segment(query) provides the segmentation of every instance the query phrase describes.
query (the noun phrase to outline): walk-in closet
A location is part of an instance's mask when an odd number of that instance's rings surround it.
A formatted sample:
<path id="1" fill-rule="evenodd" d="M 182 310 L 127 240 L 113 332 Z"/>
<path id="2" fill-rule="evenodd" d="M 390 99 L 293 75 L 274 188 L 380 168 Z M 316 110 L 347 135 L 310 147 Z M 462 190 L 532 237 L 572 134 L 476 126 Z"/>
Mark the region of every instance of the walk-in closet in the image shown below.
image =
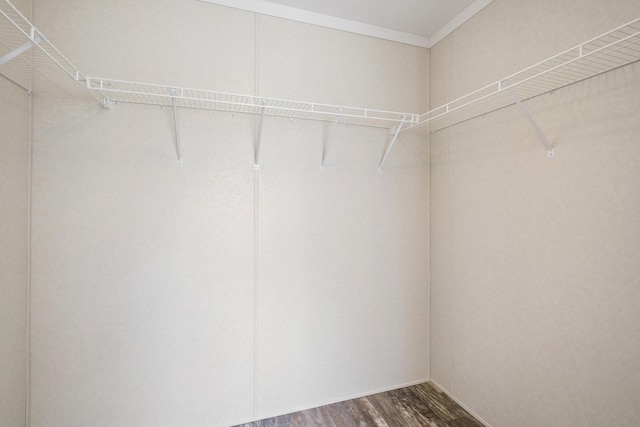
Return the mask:
<path id="1" fill-rule="evenodd" d="M 0 0 L 0 427 L 22 427 L 371 426 L 638 427 L 640 419 L 640 4 L 639 0 L 290 1 L 286 0 Z M 400 28 L 413 19 L 419 29 Z"/>

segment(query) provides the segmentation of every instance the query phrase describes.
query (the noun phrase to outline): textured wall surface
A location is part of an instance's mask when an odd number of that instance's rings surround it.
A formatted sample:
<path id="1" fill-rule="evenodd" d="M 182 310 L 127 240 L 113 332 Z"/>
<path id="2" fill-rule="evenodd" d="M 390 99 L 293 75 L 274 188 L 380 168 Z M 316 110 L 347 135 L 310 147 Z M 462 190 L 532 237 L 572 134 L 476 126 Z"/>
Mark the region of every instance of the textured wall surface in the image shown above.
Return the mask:
<path id="1" fill-rule="evenodd" d="M 0 169 L 0 262 L 0 375 L 0 424 L 8 426 L 24 426 L 26 369 L 27 363 L 26 341 L 27 333 L 27 252 L 28 230 L 28 184 L 29 162 L 28 125 L 28 99 L 24 91 L 3 80 L 0 83 L 0 126 L 3 130 L 0 145 L 0 162 L 4 165 Z"/>
<path id="2" fill-rule="evenodd" d="M 20 88 L 0 76 L 0 255 L 0 425 L 10 427 L 21 427 L 25 425 L 27 359 L 27 307 L 28 261 L 29 137 L 29 104 L 28 95 Z M 25 2 L 16 2 L 16 6 L 25 12 Z"/>
<path id="3" fill-rule="evenodd" d="M 526 102 L 526 106 L 555 147 L 556 157 L 550 160 L 534 132 L 517 108 L 513 107 L 431 134 L 431 377 L 492 427 L 521 426 L 637 426 L 640 422 L 640 355 L 639 312 L 640 199 L 636 184 L 640 181 L 639 110 L 640 68 L 637 63 Z M 432 49 L 432 103 L 434 107 L 640 16 L 640 4 L 634 1 L 538 2 L 497 0 Z"/>
<path id="4" fill-rule="evenodd" d="M 263 129 L 260 171 L 252 170 L 257 122 L 254 117 L 190 110 L 179 110 L 184 166 L 177 167 L 171 111 L 150 106 L 117 105 L 111 110 L 76 100 L 34 97 L 32 295 L 32 426 L 101 426 L 226 425 L 309 407 L 431 378 L 491 426 L 636 426 L 640 422 L 639 267 L 640 258 L 638 100 L 640 66 L 632 65 L 528 101 L 526 105 L 557 150 L 551 161 L 518 109 L 508 108 L 432 134 L 430 150 L 423 131 L 402 133 L 381 176 L 375 171 L 389 137 L 388 131 L 339 125 L 328 151 L 326 172 L 318 172 L 329 129 L 328 124 L 268 118 Z M 87 75 L 276 97 L 404 111 L 424 111 L 484 85 L 639 16 L 639 2 L 496 0 L 430 51 L 192 1 L 35 1 L 35 24 Z M 0 354 L 0 425 L 25 425 L 29 163 L 27 96 L 9 83 L 0 80 L 1 161 Z"/>
<path id="5" fill-rule="evenodd" d="M 34 106 L 32 426 L 132 426 L 229 425 L 429 379 L 428 274 L 428 146 L 423 132 L 402 133 L 380 175 L 376 170 L 390 136 L 388 130 L 339 125 L 327 153 L 326 172 L 319 168 L 330 125 L 275 118 L 264 119 L 260 171 L 253 169 L 256 117 L 181 109 L 179 115 L 184 166 L 177 166 L 171 110 L 157 107 L 118 104 L 111 110 L 80 101 L 38 97 Z M 36 25 L 87 75 L 284 98 L 405 111 L 427 110 L 429 54 L 426 50 L 192 1 L 57 1 L 36 1 Z"/>

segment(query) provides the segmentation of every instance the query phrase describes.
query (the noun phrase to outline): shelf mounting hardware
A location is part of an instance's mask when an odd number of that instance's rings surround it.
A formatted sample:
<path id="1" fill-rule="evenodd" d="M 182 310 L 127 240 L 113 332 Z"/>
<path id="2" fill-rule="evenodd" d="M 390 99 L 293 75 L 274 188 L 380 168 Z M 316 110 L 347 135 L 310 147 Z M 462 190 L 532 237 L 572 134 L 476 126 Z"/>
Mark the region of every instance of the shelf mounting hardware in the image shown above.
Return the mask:
<path id="1" fill-rule="evenodd" d="M 509 85 L 507 80 L 502 80 L 500 83 L 500 87 L 508 92 L 523 114 L 535 131 L 539 139 L 547 150 L 547 158 L 554 158 L 554 149 L 553 147 L 545 135 L 539 127 L 529 112 L 513 89 Z"/>
<path id="2" fill-rule="evenodd" d="M 259 124 L 257 138 L 255 147 L 254 168 L 256 171 L 259 170 L 259 162 L 260 146 L 262 134 L 263 122 L 264 114 L 267 100 L 262 98 L 261 103 L 262 105 L 260 109 Z"/>
<path id="3" fill-rule="evenodd" d="M 0 66 L 8 62 L 24 53 L 30 49 L 37 44 L 38 44 L 44 39 L 38 34 L 34 34 L 35 32 L 32 28 L 32 34 L 29 41 L 18 47 L 13 50 L 0 58 Z"/>
<path id="4" fill-rule="evenodd" d="M 115 103 L 115 101 L 106 97 L 102 99 L 102 105 L 104 109 L 111 109 L 111 108 Z"/>
<path id="5" fill-rule="evenodd" d="M 378 174 L 382 174 L 383 170 L 382 167 L 388 156 L 388 155 L 392 148 L 407 118 L 407 114 L 402 117 L 401 123 L 395 127 L 390 130 L 394 133 L 391 141 L 385 152 L 381 161 L 378 167 Z"/>
<path id="6" fill-rule="evenodd" d="M 321 162 L 320 171 L 323 172 L 326 170 L 325 166 L 327 154 L 329 147 L 335 135 L 336 128 L 339 122 L 340 115 L 344 109 L 340 106 L 338 109 L 338 116 L 337 114 L 333 123 L 326 141 L 324 148 Z"/>
<path id="7" fill-rule="evenodd" d="M 177 116 L 176 95 L 176 89 L 172 87 L 171 91 L 172 97 L 172 105 L 174 124 L 175 139 L 176 145 L 177 160 L 177 164 L 181 166 L 183 164 L 182 160 L 180 139 L 179 130 L 178 120 Z"/>

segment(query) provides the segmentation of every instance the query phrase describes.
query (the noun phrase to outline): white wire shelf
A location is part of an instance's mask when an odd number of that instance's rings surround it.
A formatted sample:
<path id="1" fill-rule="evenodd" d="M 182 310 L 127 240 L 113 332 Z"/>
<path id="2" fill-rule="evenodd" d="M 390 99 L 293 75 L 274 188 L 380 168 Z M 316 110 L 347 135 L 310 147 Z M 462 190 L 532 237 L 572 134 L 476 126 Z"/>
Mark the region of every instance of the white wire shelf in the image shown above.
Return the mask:
<path id="1" fill-rule="evenodd" d="M 70 96 L 76 98 L 88 98 L 100 101 L 101 97 L 86 89 L 85 78 L 71 62 L 57 49 L 30 22 L 9 0 L 3 0 L 0 4 L 0 75 L 29 92 L 42 93 L 58 96 Z"/>
<path id="2" fill-rule="evenodd" d="M 107 97 L 106 102 L 147 104 L 165 106 L 172 106 L 174 101 L 177 107 L 223 111 L 238 113 L 259 114 L 282 117 L 333 122 L 337 119 L 341 123 L 373 127 L 391 128 L 404 124 L 418 123 L 419 114 L 386 111 L 355 107 L 340 106 L 299 101 L 286 100 L 203 90 L 99 78 L 88 77 L 86 81 L 87 88 Z"/>
<path id="3" fill-rule="evenodd" d="M 523 101 L 640 60 L 640 17 L 602 35 L 461 97 L 423 114 L 397 112 L 278 99 L 117 80 L 86 77 L 57 49 L 7 0 L 0 0 L 0 75 L 30 92 L 86 98 L 98 101 L 106 106 L 120 102 L 203 109 L 293 118 L 406 130 L 429 123 L 432 132 L 514 104 L 516 99 Z"/>
<path id="4" fill-rule="evenodd" d="M 175 103 L 176 107 L 204 109 L 334 122 L 364 126 L 390 128 L 417 123 L 419 115 L 414 113 L 395 112 L 355 107 L 329 105 L 309 102 L 286 100 L 212 91 L 99 78 L 87 78 L 56 48 L 46 38 L 9 0 L 0 0 L 0 75 L 26 90 L 33 93 L 80 98 L 90 97 L 107 106 L 118 102 L 171 106 Z"/>
<path id="5" fill-rule="evenodd" d="M 535 97 L 640 60 L 640 17 L 626 24 L 597 37 L 475 91 L 461 97 L 421 115 L 417 123 L 413 123 L 402 130 L 431 123 L 430 131 L 433 132 L 505 107 L 516 103 L 514 95 L 522 101 Z"/>

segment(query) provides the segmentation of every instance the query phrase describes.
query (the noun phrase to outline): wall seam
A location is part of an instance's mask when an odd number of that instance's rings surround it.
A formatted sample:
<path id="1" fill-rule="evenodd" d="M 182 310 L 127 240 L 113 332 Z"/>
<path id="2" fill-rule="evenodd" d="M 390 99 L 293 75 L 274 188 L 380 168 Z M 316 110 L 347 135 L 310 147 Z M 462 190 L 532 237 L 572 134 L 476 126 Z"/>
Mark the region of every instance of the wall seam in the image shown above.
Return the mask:
<path id="1" fill-rule="evenodd" d="M 428 285 L 428 302 L 427 306 L 428 310 L 428 359 L 429 378 L 431 381 L 433 372 L 432 368 L 433 364 L 432 344 L 433 328 L 432 315 L 433 311 L 432 284 L 432 220 L 432 205 L 431 201 L 432 191 L 432 178 L 431 174 L 432 168 L 432 151 L 430 125 L 427 125 L 427 132 L 428 156 L 428 193 L 427 197 L 428 203 L 428 240 L 427 244 L 428 256 L 428 272 L 427 276 L 428 280 L 427 287 Z M 429 62 L 427 82 L 427 101 L 428 109 L 431 110 L 431 81 L 433 73 L 432 64 L 431 47 L 428 50 L 428 60 Z"/>
<path id="2" fill-rule="evenodd" d="M 32 202 L 33 148 L 33 96 L 31 91 L 33 86 L 33 73 L 31 68 L 29 68 L 28 117 L 28 142 L 27 201 L 27 240 L 26 267 L 25 312 L 26 322 L 25 341 L 26 361 L 25 384 L 25 427 L 31 426 L 31 366 L 32 362 L 31 351 L 31 282 L 32 238 Z M 34 19 L 34 9 L 33 0 L 29 0 L 29 18 L 33 23 Z M 32 52 L 30 49 L 29 54 L 29 62 L 32 63 Z"/>
<path id="3" fill-rule="evenodd" d="M 260 355 L 259 351 L 260 331 L 259 264 L 259 169 L 254 169 L 254 290 L 254 362 L 253 407 L 254 418 L 258 418 L 259 410 L 259 369 Z M 260 78 L 259 67 L 259 14 L 254 13 L 255 59 L 254 69 L 255 83 L 255 95 L 259 96 L 260 92 L 259 83 Z M 257 133 L 254 137 L 254 141 L 257 139 Z M 257 132 L 258 126 L 254 126 Z M 257 146 L 253 149 L 258 150 Z"/>
<path id="4" fill-rule="evenodd" d="M 429 214 L 428 221 L 428 253 L 429 267 L 427 278 L 428 276 L 428 302 L 427 306 L 428 312 L 428 345 L 428 357 L 429 381 L 432 381 L 432 338 L 433 334 L 432 331 L 433 327 L 432 316 L 432 289 L 431 284 L 432 280 L 431 275 L 432 256 L 431 247 L 432 223 L 431 206 L 431 173 L 432 149 L 430 141 L 430 130 L 427 124 L 427 128 L 428 160 L 428 210 Z M 431 99 L 430 95 L 431 89 L 431 76 L 432 72 L 431 53 L 431 49 L 429 49 L 429 67 L 428 69 L 429 75 L 427 80 L 428 96 L 427 106 L 429 111 L 431 110 Z"/>
<path id="5" fill-rule="evenodd" d="M 28 427 L 30 423 L 31 393 L 31 276 L 32 222 L 32 142 L 33 115 L 32 96 L 29 93 L 28 106 L 28 124 L 29 128 L 28 145 L 28 169 L 27 192 L 27 256 L 26 268 L 27 272 L 26 279 L 26 356 L 25 403 L 25 425 Z"/>
<path id="6" fill-rule="evenodd" d="M 451 148 L 450 129 L 446 129 L 445 137 L 447 149 L 447 161 L 449 165 L 447 169 L 448 207 L 448 249 L 448 267 L 449 267 L 447 284 L 448 304 L 448 331 L 449 355 L 450 359 L 448 376 L 449 388 L 453 394 L 454 357 L 453 346 L 454 341 L 453 336 L 454 305 L 453 290 L 454 286 L 453 282 L 454 274 L 453 262 L 454 264 L 453 248 L 454 240 L 452 232 L 454 228 L 452 225 L 453 219 L 453 188 L 451 183 L 451 179 L 453 164 L 451 160 Z M 448 57 L 447 84 L 447 99 L 451 99 L 451 75 L 453 60 L 453 34 L 448 41 L 448 48 L 449 52 Z"/>
<path id="7" fill-rule="evenodd" d="M 259 171 L 255 169 L 254 174 L 254 388 L 253 392 L 254 398 L 254 417 L 258 418 L 259 410 L 259 345 L 260 333 L 259 310 L 260 306 L 259 301 L 259 235 Z"/>

